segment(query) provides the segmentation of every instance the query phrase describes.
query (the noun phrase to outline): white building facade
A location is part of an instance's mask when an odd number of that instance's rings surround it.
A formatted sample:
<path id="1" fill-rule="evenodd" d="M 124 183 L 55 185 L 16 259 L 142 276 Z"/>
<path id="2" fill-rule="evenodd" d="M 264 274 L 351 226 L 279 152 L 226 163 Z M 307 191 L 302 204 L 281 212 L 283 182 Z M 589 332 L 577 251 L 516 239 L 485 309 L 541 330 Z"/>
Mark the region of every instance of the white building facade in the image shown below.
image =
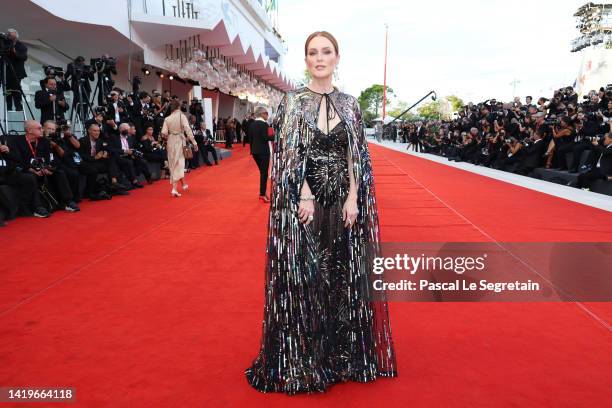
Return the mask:
<path id="1" fill-rule="evenodd" d="M 286 50 L 281 38 L 272 22 L 274 10 L 267 9 L 261 0 L 107 0 L 103 2 L 90 0 L 0 0 L 0 32 L 14 27 L 19 33 L 20 40 L 28 46 L 29 56 L 26 66 L 28 77 L 22 81 L 22 88 L 35 117 L 39 113 L 34 107 L 34 94 L 40 87 L 39 81 L 44 77 L 42 66 L 47 65 L 64 67 L 80 54 L 87 62 L 104 54 L 117 58 L 117 74 L 114 79 L 115 86 L 131 93 L 133 77 L 137 75 L 142 79 L 141 91 L 168 91 L 182 99 L 201 98 L 207 102 L 206 123 L 213 117 L 234 117 L 240 120 L 259 103 L 274 109 L 285 91 L 292 89 L 294 85 L 282 72 L 282 63 Z"/>

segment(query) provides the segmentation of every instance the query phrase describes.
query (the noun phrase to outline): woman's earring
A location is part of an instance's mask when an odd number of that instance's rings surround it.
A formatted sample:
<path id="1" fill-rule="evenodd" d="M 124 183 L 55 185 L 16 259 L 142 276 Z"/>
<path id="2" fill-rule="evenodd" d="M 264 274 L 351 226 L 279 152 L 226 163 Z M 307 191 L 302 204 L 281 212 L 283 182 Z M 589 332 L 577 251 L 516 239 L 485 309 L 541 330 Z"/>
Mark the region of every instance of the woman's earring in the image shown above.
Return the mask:
<path id="1" fill-rule="evenodd" d="M 333 75 L 334 80 L 338 80 L 338 66 L 336 65 L 334 70 Z"/>

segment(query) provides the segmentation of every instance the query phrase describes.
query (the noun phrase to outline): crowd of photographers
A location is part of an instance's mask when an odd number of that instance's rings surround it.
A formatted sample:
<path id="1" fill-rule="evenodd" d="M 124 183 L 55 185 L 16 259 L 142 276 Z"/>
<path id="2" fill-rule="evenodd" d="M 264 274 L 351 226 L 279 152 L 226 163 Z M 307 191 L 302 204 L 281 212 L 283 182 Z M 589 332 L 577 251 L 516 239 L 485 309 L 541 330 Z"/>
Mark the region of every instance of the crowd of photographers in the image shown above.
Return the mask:
<path id="1" fill-rule="evenodd" d="M 612 180 L 612 84 L 590 92 L 580 101 L 572 86 L 557 90 L 551 99 L 541 98 L 534 104 L 530 96 L 526 97 L 524 103 L 518 97 L 508 104 L 491 99 L 477 104 L 470 103 L 462 108 L 454 119 L 449 121 L 427 121 L 400 124 L 396 130 L 386 129 L 385 135 L 396 134 L 399 139 L 408 145 L 408 149 L 444 156 L 451 161 L 461 161 L 525 175 L 533 175 L 532 171 L 539 167 L 566 171 L 578 174 L 577 184 L 567 183 L 582 188 L 587 188 L 596 180 Z"/>
<path id="2" fill-rule="evenodd" d="M 165 117 L 170 114 L 170 103 L 179 98 L 168 91 L 161 93 L 155 90 L 149 93 L 140 90 L 140 77 L 133 78 L 131 92 L 126 92 L 114 86 L 113 76 L 117 73 L 115 59 L 105 55 L 86 63 L 81 55 L 68 65 L 65 71 L 59 67 L 44 66 L 45 77 L 40 81 L 41 89 L 34 94 L 35 107 L 40 111 L 40 121 L 29 120 L 24 123 L 25 134 L 0 132 L 0 225 L 17 215 L 25 216 L 48 217 L 56 210 L 79 211 L 79 203 L 84 198 L 95 200 L 108 200 L 117 195 L 129 195 L 130 190 L 145 187 L 138 179 L 142 176 L 149 185 L 154 181 L 148 162 L 158 163 L 161 169 L 159 178 L 167 178 L 167 156 L 164 139 L 160 133 Z M 181 101 L 181 109 L 188 118 L 199 148 L 187 164 L 187 170 L 200 166 L 200 154 L 207 166 L 213 165 L 209 158 L 210 152 L 216 165 L 218 160 L 211 132 L 204 126 L 202 102 L 195 99 L 190 103 Z M 16 110 L 24 108 L 15 101 L 26 102 L 21 93 L 20 79 L 9 83 L 11 87 L 17 89 L 18 98 L 14 92 L 8 92 Z M 72 125 L 77 121 L 81 121 L 85 135 L 77 139 Z M 72 104 L 67 103 L 66 93 L 71 93 Z M 14 61 L 6 59 L 12 70 Z M 71 118 L 65 117 L 71 112 Z"/>

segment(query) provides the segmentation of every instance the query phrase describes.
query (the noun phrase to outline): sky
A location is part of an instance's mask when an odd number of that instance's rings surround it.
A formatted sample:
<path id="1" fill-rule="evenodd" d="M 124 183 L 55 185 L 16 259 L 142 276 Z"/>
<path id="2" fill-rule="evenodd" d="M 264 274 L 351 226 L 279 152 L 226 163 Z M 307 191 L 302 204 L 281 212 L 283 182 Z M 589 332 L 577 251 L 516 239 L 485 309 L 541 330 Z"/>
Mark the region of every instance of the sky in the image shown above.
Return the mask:
<path id="1" fill-rule="evenodd" d="M 304 68 L 304 41 L 312 31 L 327 30 L 338 39 L 340 58 L 337 85 L 343 91 L 356 96 L 371 84 L 383 84 L 385 24 L 388 25 L 387 83 L 395 92 L 394 104 L 399 100 L 412 104 L 431 90 L 437 91 L 438 96 L 457 95 L 466 102 L 480 102 L 486 99 L 511 100 L 513 96 L 551 96 L 554 89 L 573 84 L 580 68 L 581 54 L 570 52 L 570 42 L 579 35 L 573 15 L 586 1 L 565 0 L 513 1 L 426 1 L 414 2 L 396 0 L 357 1 L 341 0 L 278 0 L 278 28 L 287 48 L 283 63 L 284 69 L 291 79 L 302 80 Z"/>

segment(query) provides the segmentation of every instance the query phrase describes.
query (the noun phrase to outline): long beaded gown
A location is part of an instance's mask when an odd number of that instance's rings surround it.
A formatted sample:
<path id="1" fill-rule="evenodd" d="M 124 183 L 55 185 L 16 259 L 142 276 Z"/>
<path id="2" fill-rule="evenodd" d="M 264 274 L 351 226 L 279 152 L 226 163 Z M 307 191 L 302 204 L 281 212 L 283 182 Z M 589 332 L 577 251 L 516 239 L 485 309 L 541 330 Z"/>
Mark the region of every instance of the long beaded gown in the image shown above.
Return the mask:
<path id="1" fill-rule="evenodd" d="M 385 309 L 373 305 L 367 287 L 367 276 L 357 276 L 351 266 L 351 229 L 344 226 L 342 212 L 350 187 L 348 154 L 349 150 L 349 127 L 344 119 L 340 121 L 326 134 L 317 126 L 310 126 L 307 132 L 311 133 L 306 154 L 304 176 L 314 197 L 314 220 L 308 225 L 303 226 L 306 239 L 315 254 L 309 269 L 285 282 L 285 276 L 274 270 L 267 285 L 267 299 L 264 315 L 264 330 L 260 352 L 249 368 L 245 372 L 248 382 L 260 392 L 285 392 L 290 395 L 302 392 L 325 392 L 331 384 L 346 381 L 369 382 L 380 376 L 397 377 L 394 352 Z M 336 114 L 332 101 L 328 94 L 319 94 L 326 108 L 327 127 Z M 319 100 L 319 109 L 323 109 Z"/>

